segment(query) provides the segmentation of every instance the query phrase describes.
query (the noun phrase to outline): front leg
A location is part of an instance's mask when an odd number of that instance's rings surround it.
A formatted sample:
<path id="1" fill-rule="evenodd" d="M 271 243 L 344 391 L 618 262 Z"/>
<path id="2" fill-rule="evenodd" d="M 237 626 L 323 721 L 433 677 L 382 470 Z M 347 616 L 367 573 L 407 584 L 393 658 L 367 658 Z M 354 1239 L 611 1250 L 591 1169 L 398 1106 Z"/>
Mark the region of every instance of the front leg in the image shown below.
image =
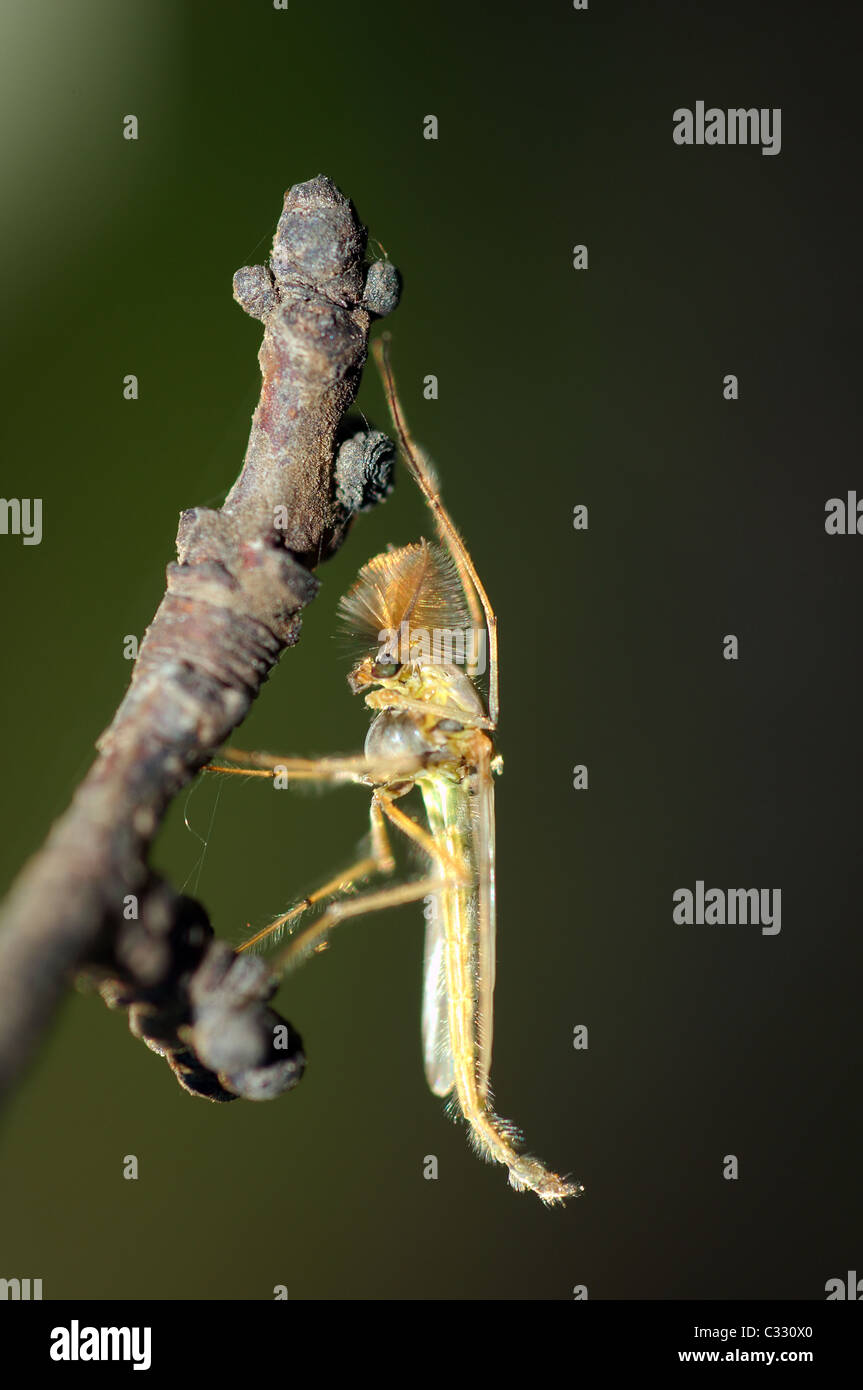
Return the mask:
<path id="1" fill-rule="evenodd" d="M 208 763 L 203 770 L 226 774 L 265 777 L 281 774 L 301 780 L 326 784 L 358 783 L 366 785 L 408 780 L 423 768 L 424 761 L 421 757 L 411 758 L 400 757 L 370 759 L 362 755 L 336 756 L 313 759 L 283 757 L 262 752 L 248 752 L 229 747 L 222 751 L 229 763 Z"/>

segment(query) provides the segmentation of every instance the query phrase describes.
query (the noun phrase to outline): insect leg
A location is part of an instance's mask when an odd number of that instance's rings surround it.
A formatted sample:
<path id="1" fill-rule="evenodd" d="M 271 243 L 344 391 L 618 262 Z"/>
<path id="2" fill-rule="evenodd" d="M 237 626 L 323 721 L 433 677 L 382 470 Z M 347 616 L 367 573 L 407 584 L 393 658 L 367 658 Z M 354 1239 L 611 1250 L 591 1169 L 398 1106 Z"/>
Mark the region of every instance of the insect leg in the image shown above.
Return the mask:
<path id="1" fill-rule="evenodd" d="M 373 352 L 383 381 L 388 403 L 402 452 L 408 467 L 433 513 L 442 536 L 458 570 L 464 592 L 472 613 L 476 613 L 476 597 L 481 602 L 489 639 L 489 711 L 494 728 L 498 725 L 499 713 L 499 697 L 497 619 L 487 594 L 465 544 L 442 500 L 439 489 L 411 436 L 397 392 L 389 358 L 389 334 L 384 333 L 373 343 Z"/>
<path id="2" fill-rule="evenodd" d="M 446 876 L 447 882 L 453 886 L 466 886 L 471 882 L 469 872 L 460 864 L 427 832 L 400 809 L 384 791 L 380 795 L 381 806 L 384 814 L 404 835 L 418 845 L 433 861 L 438 863 Z"/>
<path id="3" fill-rule="evenodd" d="M 281 972 L 291 969 L 306 952 L 323 944 L 322 939 L 334 926 L 349 918 L 361 916 L 390 907 L 398 906 L 424 898 L 427 894 L 439 892 L 447 886 L 448 880 L 437 877 L 428 877 L 405 884 L 399 884 L 372 891 L 355 898 L 336 901 L 329 906 L 319 918 L 294 936 L 276 958 L 276 971 Z"/>
<path id="4" fill-rule="evenodd" d="M 303 899 L 288 911 L 249 938 L 236 948 L 238 953 L 253 947 L 282 930 L 312 906 L 349 889 L 374 873 L 387 874 L 392 873 L 394 864 L 384 820 L 377 796 L 373 796 L 370 809 L 371 837 L 371 855 L 356 861 Z"/>
<path id="5" fill-rule="evenodd" d="M 203 770 L 229 774 L 272 778 L 273 773 L 283 773 L 290 779 L 324 783 L 385 782 L 400 777 L 409 777 L 422 768 L 422 759 L 385 759 L 371 760 L 362 755 L 325 757 L 317 759 L 292 758 L 260 752 L 248 752 L 231 748 L 224 748 L 221 755 L 231 763 L 208 763 Z"/>

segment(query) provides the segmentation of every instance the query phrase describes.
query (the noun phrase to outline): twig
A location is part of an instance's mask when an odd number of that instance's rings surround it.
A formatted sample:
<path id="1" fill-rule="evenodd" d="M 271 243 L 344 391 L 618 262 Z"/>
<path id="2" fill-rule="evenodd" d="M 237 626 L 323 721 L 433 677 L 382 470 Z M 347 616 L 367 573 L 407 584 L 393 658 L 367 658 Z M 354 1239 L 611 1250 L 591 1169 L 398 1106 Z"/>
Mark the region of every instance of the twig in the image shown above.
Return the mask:
<path id="1" fill-rule="evenodd" d="M 32 1054 L 74 972 L 87 965 L 97 972 L 107 1001 L 130 1009 L 131 1028 L 167 1057 L 187 1088 L 215 1099 L 274 1094 L 295 1083 L 303 1068 L 299 1039 L 265 1004 L 275 986 L 260 960 L 235 957 L 226 943 L 214 942 L 205 912 L 155 876 L 146 861 L 151 842 L 171 800 L 241 722 L 283 649 L 298 641 L 302 610 L 318 589 L 310 570 L 339 546 L 354 513 L 387 492 L 392 451 L 381 435 L 356 437 L 336 455 L 339 426 L 358 389 L 372 319 L 396 307 L 399 276 L 388 262 L 365 263 L 366 233 L 352 206 L 325 177 L 289 189 L 268 266 L 246 267 L 234 277 L 237 302 L 266 325 L 260 353 L 262 388 L 242 472 L 219 512 L 199 507 L 182 513 L 177 540 L 178 562 L 167 567 L 167 590 L 143 641 L 129 689 L 98 746 L 98 757 L 43 847 L 23 869 L 0 913 L 0 1098 L 7 1092 Z"/>

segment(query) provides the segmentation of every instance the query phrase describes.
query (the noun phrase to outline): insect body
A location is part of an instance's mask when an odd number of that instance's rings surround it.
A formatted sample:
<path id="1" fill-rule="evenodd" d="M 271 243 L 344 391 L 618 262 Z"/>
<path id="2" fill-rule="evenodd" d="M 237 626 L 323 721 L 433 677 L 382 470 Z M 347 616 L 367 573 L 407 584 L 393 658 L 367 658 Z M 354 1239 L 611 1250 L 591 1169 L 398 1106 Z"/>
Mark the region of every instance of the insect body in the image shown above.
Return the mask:
<path id="1" fill-rule="evenodd" d="M 366 651 L 350 672 L 349 684 L 374 714 L 362 757 L 310 761 L 228 753 L 246 765 L 218 769 L 269 775 L 267 769 L 282 768 L 295 777 L 331 782 L 356 781 L 371 788 L 371 853 L 244 943 L 242 950 L 291 928 L 276 966 L 289 970 L 322 943 L 330 929 L 347 918 L 422 898 L 427 899 L 422 1028 L 425 1073 L 432 1092 L 449 1100 L 467 1124 L 474 1147 L 485 1158 L 505 1165 L 513 1188 L 532 1191 L 550 1205 L 582 1191 L 522 1151 L 519 1131 L 493 1111 L 489 1077 L 492 1050 L 495 955 L 494 773 L 500 771 L 491 736 L 498 719 L 497 622 L 472 561 L 441 500 L 430 471 L 409 436 L 394 387 L 384 344 L 378 354 L 403 455 L 435 516 L 442 544 L 419 543 L 378 555 L 364 567 L 341 605 L 342 618 L 365 639 Z M 388 835 L 394 829 L 408 838 L 430 863 L 429 876 L 345 898 L 344 892 L 375 874 L 392 874 L 394 866 Z M 489 648 L 489 711 L 471 674 L 479 664 L 477 650 L 468 653 L 465 635 L 476 635 L 481 621 Z M 397 804 L 416 787 L 421 794 L 426 824 L 420 824 Z M 305 910 L 329 899 L 323 913 L 308 925 L 296 926 Z"/>

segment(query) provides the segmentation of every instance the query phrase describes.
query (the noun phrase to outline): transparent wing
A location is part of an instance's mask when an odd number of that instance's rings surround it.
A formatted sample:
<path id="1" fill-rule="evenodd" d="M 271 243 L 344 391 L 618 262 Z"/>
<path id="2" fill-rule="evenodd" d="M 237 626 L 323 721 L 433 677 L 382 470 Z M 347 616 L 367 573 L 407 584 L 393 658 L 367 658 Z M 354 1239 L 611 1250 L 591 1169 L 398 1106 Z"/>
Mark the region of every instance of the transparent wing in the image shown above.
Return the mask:
<path id="1" fill-rule="evenodd" d="M 443 1097 L 449 1094 L 454 1085 L 454 1068 L 447 1013 L 446 938 L 442 903 L 436 894 L 428 900 L 426 907 L 426 922 L 421 1023 L 424 1066 L 427 1083 L 434 1094 Z"/>
<path id="2" fill-rule="evenodd" d="M 488 755 L 479 762 L 474 810 L 475 860 L 478 881 L 476 939 L 477 962 L 476 1003 L 476 1030 L 478 1041 L 477 1079 L 479 1094 L 484 1097 L 488 1095 L 493 1043 L 493 1000 L 496 964 L 496 903 L 494 787 Z"/>

